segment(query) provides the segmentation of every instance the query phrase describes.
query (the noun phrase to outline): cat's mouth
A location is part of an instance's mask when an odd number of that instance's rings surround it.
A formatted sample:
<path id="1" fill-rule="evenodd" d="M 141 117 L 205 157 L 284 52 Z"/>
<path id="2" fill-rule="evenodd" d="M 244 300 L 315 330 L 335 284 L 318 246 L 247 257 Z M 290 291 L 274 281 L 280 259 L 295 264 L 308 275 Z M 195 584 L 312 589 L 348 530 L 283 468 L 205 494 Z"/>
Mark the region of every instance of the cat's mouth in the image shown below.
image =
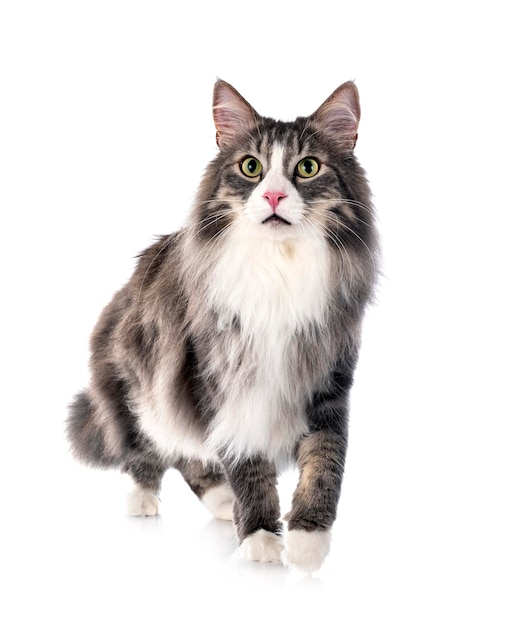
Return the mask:
<path id="1" fill-rule="evenodd" d="M 277 214 L 274 213 L 268 217 L 264 220 L 263 219 L 262 224 L 270 223 L 291 225 L 291 222 L 290 222 L 284 218 Z"/>

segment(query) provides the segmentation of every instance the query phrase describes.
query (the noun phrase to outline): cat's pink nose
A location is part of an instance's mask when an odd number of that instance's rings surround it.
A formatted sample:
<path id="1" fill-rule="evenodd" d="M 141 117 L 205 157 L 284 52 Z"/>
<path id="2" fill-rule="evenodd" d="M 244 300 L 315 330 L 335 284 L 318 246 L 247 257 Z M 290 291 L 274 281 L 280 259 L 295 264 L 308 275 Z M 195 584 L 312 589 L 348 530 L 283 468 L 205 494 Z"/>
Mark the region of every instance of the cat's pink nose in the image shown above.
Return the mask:
<path id="1" fill-rule="evenodd" d="M 280 191 L 268 191 L 263 194 L 263 197 L 267 199 L 269 203 L 274 211 L 277 207 L 280 200 L 286 197 L 286 194 Z"/>

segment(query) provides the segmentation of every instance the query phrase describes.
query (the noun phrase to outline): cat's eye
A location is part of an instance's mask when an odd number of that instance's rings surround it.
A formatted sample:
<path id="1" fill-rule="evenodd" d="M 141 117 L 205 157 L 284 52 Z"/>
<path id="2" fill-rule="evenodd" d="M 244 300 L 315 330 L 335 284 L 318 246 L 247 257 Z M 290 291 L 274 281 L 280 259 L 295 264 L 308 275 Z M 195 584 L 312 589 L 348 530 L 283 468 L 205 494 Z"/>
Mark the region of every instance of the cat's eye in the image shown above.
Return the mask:
<path id="1" fill-rule="evenodd" d="M 240 164 L 241 171 L 245 175 L 252 178 L 256 177 L 260 174 L 262 170 L 262 166 L 259 160 L 254 157 L 249 156 L 244 158 Z"/>
<path id="2" fill-rule="evenodd" d="M 297 164 L 296 171 L 297 175 L 303 178 L 309 178 L 315 176 L 318 172 L 320 168 L 319 164 L 317 160 L 313 158 L 308 157 L 303 159 Z"/>

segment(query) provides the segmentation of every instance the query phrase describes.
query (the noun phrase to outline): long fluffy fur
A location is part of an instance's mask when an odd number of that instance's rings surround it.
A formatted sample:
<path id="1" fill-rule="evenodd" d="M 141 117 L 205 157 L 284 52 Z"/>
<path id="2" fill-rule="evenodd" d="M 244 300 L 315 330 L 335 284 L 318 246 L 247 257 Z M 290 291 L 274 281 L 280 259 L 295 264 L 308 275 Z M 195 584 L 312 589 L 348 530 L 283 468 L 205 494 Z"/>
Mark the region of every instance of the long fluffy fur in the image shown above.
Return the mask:
<path id="1" fill-rule="evenodd" d="M 376 279 L 377 241 L 368 184 L 353 152 L 359 109 L 356 88 L 348 82 L 336 91 L 314 115 L 288 124 L 261 117 L 232 87 L 219 80 L 215 90 L 215 120 L 220 151 L 204 175 L 188 225 L 179 232 L 162 238 L 141 254 L 133 277 L 102 312 L 91 339 L 91 386 L 75 398 L 70 411 L 67 433 L 78 458 L 101 467 L 123 467 L 143 490 L 156 494 L 165 469 L 178 466 L 197 496 L 228 482 L 235 496 L 234 519 L 240 541 L 262 529 L 277 534 L 281 531 L 275 488 L 276 469 L 289 460 L 296 460 L 302 474 L 288 523 L 291 530 L 328 530 L 335 516 L 347 439 L 348 394 L 359 349 L 361 320 Z M 312 180 L 299 179 L 293 172 L 299 158 L 318 156 L 320 171 Z M 255 181 L 241 173 L 240 162 L 247 154 L 259 159 L 264 170 Z M 284 221 L 268 219 L 273 211 L 266 200 L 265 188 L 284 192 L 278 210 Z"/>

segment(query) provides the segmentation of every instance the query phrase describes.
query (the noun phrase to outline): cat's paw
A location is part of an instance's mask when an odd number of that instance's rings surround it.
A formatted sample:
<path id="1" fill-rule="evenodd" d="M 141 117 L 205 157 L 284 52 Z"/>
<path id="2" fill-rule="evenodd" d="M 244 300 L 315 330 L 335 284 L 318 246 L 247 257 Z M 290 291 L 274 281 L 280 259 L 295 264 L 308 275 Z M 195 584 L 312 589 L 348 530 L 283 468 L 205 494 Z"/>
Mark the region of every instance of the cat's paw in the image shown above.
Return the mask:
<path id="1" fill-rule="evenodd" d="M 240 554 L 245 560 L 261 562 L 270 562 L 277 563 L 281 562 L 281 557 L 283 549 L 283 543 L 281 537 L 264 529 L 261 529 L 246 537 L 241 544 L 239 550 Z"/>
<path id="2" fill-rule="evenodd" d="M 201 501 L 212 514 L 217 519 L 225 520 L 229 521 L 233 519 L 233 511 L 234 495 L 231 488 L 226 482 L 210 489 L 202 496 Z"/>
<path id="3" fill-rule="evenodd" d="M 158 497 L 154 492 L 146 490 L 140 488 L 136 488 L 128 495 L 126 503 L 126 513 L 131 516 L 150 517 L 158 515 L 160 501 Z"/>
<path id="4" fill-rule="evenodd" d="M 323 563 L 330 550 L 331 531 L 317 531 L 291 530 L 286 533 L 285 548 L 283 555 L 283 560 L 286 565 L 293 567 L 305 573 L 311 573 L 319 569 Z"/>

